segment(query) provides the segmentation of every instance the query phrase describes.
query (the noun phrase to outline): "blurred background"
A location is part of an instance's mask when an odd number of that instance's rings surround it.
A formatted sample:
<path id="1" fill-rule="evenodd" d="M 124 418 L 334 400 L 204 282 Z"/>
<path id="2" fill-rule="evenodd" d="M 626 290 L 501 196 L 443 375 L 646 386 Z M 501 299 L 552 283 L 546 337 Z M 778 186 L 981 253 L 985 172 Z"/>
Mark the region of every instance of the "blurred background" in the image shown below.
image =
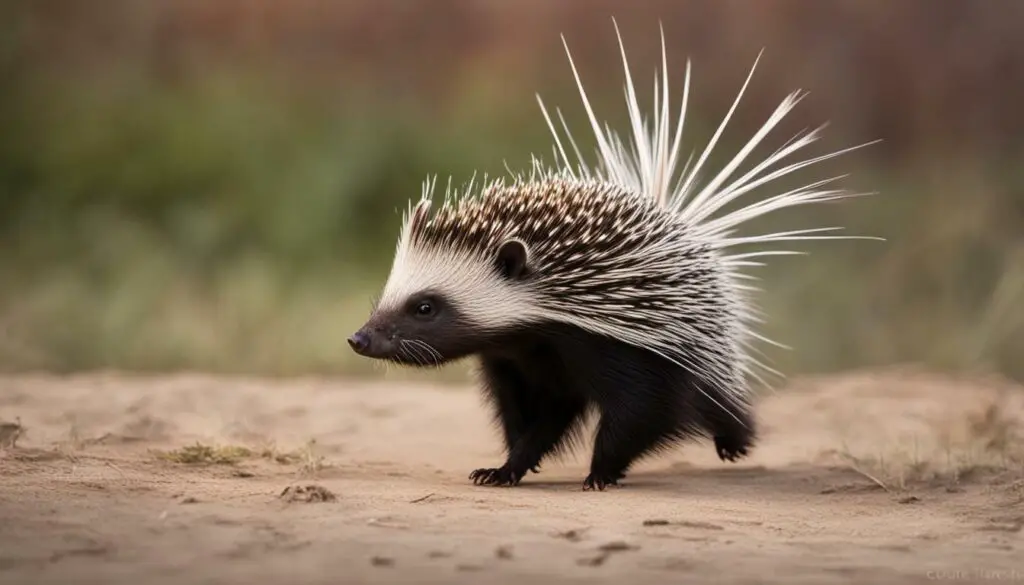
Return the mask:
<path id="1" fill-rule="evenodd" d="M 526 167 L 532 152 L 550 158 L 551 142 L 534 94 L 562 108 L 580 140 L 590 138 L 559 35 L 564 34 L 600 118 L 624 128 L 623 81 L 612 16 L 618 18 L 643 105 L 651 103 L 651 80 L 660 62 L 658 25 L 664 23 L 675 99 L 679 100 L 687 57 L 694 67 L 685 149 L 700 150 L 725 114 L 761 48 L 765 53 L 713 162 L 720 163 L 746 141 L 789 91 L 802 88 L 811 93 L 765 145 L 769 153 L 799 130 L 828 122 L 824 138 L 808 155 L 874 140 L 882 142 L 801 174 L 802 182 L 850 172 L 843 187 L 879 194 L 773 218 L 751 229 L 843 225 L 851 232 L 888 239 L 807 244 L 808 256 L 779 258 L 761 271 L 766 333 L 793 350 L 765 349 L 778 368 L 789 375 L 908 362 L 944 369 L 998 371 L 1024 381 L 1024 3 L 961 0 L 579 1 L 498 0 L 104 0 L 0 1 L 0 370 L 68 371 L 109 368 L 145 371 L 196 370 L 267 375 L 381 373 L 352 354 L 344 340 L 363 320 L 388 271 L 402 212 L 429 173 L 460 184 L 474 173 Z M 454 368 L 429 376 L 461 380 L 465 370 Z"/>

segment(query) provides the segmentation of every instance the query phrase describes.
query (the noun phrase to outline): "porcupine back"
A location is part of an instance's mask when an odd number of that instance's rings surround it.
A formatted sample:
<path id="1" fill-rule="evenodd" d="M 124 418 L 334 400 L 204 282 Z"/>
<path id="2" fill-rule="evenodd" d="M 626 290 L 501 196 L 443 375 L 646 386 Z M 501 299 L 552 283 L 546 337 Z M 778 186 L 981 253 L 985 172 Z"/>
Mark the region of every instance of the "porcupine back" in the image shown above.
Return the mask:
<path id="1" fill-rule="evenodd" d="M 738 316 L 743 307 L 733 295 L 711 247 L 688 235 L 686 225 L 653 201 L 607 181 L 544 171 L 540 166 L 531 178 L 491 183 L 478 196 L 450 199 L 431 217 L 412 222 L 408 242 L 421 253 L 415 264 L 420 267 L 447 264 L 446 293 L 455 296 L 461 291 L 467 298 L 459 305 L 484 309 L 477 317 L 478 327 L 510 327 L 552 322 L 567 324 L 643 347 L 676 362 L 708 380 L 728 398 L 741 399 L 745 393 L 740 357 L 731 340 L 741 332 Z M 521 240 L 529 251 L 530 276 L 507 286 L 514 289 L 504 296 L 495 280 L 479 279 L 482 288 L 474 289 L 472 272 L 452 269 L 452 258 L 469 252 L 467 264 L 486 265 L 502 243 L 511 239 Z"/>

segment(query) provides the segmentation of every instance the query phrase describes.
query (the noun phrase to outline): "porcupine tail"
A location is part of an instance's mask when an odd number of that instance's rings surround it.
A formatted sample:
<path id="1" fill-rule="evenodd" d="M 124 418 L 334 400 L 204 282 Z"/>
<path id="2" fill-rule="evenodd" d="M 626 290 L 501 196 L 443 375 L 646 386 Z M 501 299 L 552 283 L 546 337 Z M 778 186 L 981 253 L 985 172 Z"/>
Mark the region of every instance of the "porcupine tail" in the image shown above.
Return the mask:
<path id="1" fill-rule="evenodd" d="M 817 141 L 824 126 L 800 133 L 739 177 L 732 178 L 751 153 L 806 95 L 802 90 L 790 93 L 732 159 L 700 187 L 697 180 L 705 171 L 705 164 L 736 109 L 761 58 L 759 54 L 731 107 L 695 162 L 691 155 L 684 166 L 680 166 L 680 151 L 687 110 L 692 66 L 688 59 L 679 114 L 673 128 L 664 32 L 661 28 L 662 69 L 654 84 L 654 116 L 651 125 L 641 112 L 617 22 L 613 18 L 625 74 L 625 94 L 632 132 L 626 143 L 611 128 L 597 121 L 564 37 L 563 42 L 581 98 L 597 142 L 598 164 L 588 166 L 559 109 L 556 113 L 562 128 L 561 134 L 539 95 L 537 100 L 553 137 L 558 169 L 573 176 L 608 181 L 654 200 L 660 207 L 676 215 L 687 235 L 708 245 L 719 256 L 724 273 L 743 310 L 740 319 L 743 330 L 743 371 L 763 382 L 759 370 L 782 376 L 752 356 L 754 340 L 786 348 L 756 331 L 762 318 L 750 294 L 760 290 L 748 282 L 754 278 L 745 270 L 762 265 L 761 259 L 770 256 L 802 254 L 783 243 L 810 240 L 843 239 L 879 239 L 874 237 L 835 234 L 842 227 L 814 227 L 745 236 L 735 235 L 739 228 L 751 220 L 782 209 L 870 194 L 847 192 L 832 185 L 844 175 L 815 180 L 803 186 L 751 202 L 727 213 L 719 213 L 729 204 L 772 181 L 871 144 L 875 141 L 793 162 L 792 156 Z M 567 154 L 562 134 L 574 153 L 575 161 Z M 743 252 L 735 249 L 750 244 L 758 249 Z"/>

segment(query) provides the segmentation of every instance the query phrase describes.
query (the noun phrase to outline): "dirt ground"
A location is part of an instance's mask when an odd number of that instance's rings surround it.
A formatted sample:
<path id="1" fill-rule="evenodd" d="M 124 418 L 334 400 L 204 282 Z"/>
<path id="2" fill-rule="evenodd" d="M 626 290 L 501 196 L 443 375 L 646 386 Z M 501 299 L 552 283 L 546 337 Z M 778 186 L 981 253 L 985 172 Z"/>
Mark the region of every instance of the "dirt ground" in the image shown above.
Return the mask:
<path id="1" fill-rule="evenodd" d="M 24 376 L 0 378 L 0 480 L 0 582 L 13 584 L 70 583 L 136 584 L 141 583 L 513 583 L 532 576 L 544 582 L 714 583 L 882 583 L 1024 581 L 1024 389 L 997 379 L 951 379 L 909 368 L 794 381 L 759 404 L 763 438 L 756 452 L 742 464 L 719 463 L 709 444 L 692 444 L 641 463 L 620 487 L 601 492 L 580 491 L 589 453 L 548 463 L 516 488 L 474 487 L 466 477 L 473 468 L 500 464 L 499 439 L 477 391 L 417 385 L 320 380 L 273 381 L 184 375 L 160 378 L 105 374 L 72 377 Z"/>

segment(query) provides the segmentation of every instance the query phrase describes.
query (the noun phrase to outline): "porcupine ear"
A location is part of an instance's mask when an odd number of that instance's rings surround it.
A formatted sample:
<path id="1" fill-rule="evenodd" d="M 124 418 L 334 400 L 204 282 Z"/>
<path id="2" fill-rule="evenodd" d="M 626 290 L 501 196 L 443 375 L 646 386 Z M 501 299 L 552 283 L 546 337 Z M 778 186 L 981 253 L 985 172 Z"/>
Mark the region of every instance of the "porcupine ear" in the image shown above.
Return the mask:
<path id="1" fill-rule="evenodd" d="M 512 280 L 518 280 L 527 275 L 529 267 L 529 250 L 524 242 L 516 238 L 510 238 L 501 244 L 498 250 L 495 261 L 496 267 L 501 275 L 507 279 Z"/>

